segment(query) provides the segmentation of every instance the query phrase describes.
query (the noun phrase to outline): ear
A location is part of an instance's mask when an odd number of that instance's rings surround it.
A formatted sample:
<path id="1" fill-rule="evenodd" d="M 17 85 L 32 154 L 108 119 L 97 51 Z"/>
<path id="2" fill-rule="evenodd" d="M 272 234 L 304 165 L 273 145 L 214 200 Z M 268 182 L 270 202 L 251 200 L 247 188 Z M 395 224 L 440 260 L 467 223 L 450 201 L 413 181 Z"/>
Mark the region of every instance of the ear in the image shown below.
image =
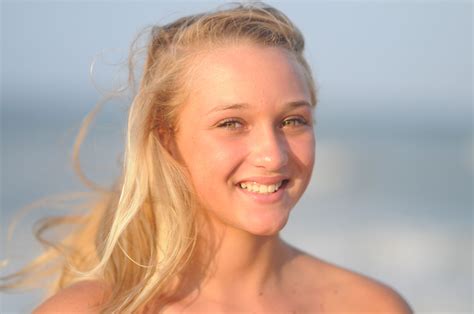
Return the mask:
<path id="1" fill-rule="evenodd" d="M 175 141 L 174 132 L 170 129 L 168 128 L 158 129 L 157 134 L 158 138 L 162 146 L 167 150 L 169 154 L 177 160 L 179 160 L 179 156 L 180 156 L 178 148 Z"/>

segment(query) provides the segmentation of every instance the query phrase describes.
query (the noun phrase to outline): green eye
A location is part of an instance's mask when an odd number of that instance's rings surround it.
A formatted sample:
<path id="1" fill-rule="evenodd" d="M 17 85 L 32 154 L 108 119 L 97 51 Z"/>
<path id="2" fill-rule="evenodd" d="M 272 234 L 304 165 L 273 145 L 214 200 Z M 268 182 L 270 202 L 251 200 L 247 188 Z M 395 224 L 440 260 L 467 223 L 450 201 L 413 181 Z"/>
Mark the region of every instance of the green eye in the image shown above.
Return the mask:
<path id="1" fill-rule="evenodd" d="M 242 127 L 242 123 L 239 121 L 235 119 L 227 119 L 229 120 L 225 120 L 218 124 L 217 127 L 227 129 L 231 129 L 231 130 L 240 128 Z"/>
<path id="2" fill-rule="evenodd" d="M 306 120 L 302 118 L 290 118 L 283 121 L 282 122 L 282 127 L 291 126 L 289 127 L 294 127 L 298 126 L 305 125 L 307 124 Z"/>

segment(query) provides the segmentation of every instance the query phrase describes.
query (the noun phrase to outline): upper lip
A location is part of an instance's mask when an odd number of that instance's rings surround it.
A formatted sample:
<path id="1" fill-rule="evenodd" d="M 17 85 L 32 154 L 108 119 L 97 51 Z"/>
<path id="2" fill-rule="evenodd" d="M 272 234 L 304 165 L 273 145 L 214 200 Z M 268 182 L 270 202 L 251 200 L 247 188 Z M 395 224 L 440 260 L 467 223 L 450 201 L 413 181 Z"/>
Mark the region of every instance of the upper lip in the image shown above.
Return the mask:
<path id="1" fill-rule="evenodd" d="M 288 180 L 288 177 L 286 176 L 279 175 L 277 176 L 273 176 L 269 177 L 269 176 L 264 177 L 260 176 L 261 177 L 254 176 L 256 177 L 250 177 L 243 179 L 238 182 L 238 184 L 246 182 L 254 182 L 267 185 L 276 184 L 284 180 Z"/>

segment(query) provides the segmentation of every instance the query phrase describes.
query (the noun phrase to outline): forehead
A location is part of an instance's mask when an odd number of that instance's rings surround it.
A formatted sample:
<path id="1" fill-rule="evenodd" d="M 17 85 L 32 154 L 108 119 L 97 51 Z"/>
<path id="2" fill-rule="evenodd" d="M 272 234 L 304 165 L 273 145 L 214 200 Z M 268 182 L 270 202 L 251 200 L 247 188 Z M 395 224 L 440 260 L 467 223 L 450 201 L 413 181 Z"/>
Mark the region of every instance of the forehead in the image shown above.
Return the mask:
<path id="1" fill-rule="evenodd" d="M 262 103 L 290 102 L 296 100 L 306 99 L 310 103 L 310 91 L 304 75 L 304 69 L 294 56 L 282 48 L 272 47 L 265 47 L 249 44 L 238 44 L 204 51 L 195 58 L 192 65 L 193 70 L 190 74 L 188 83 L 191 103 L 199 102 L 201 106 L 210 106 L 220 102 L 243 102 L 251 104 Z"/>

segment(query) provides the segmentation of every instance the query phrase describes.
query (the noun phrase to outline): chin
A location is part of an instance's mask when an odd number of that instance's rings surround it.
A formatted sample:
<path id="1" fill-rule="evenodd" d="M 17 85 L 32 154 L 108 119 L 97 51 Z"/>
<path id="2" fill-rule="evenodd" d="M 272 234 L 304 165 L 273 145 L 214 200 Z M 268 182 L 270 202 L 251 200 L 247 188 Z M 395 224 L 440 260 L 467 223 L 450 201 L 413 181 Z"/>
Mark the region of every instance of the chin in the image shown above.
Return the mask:
<path id="1" fill-rule="evenodd" d="M 253 222 L 251 225 L 247 224 L 245 230 L 251 234 L 258 236 L 271 236 L 278 235 L 280 231 L 284 228 L 288 221 L 288 214 L 284 217 L 279 217 L 279 219 L 274 219 L 270 220 L 266 219 L 265 220 L 259 219 Z"/>

